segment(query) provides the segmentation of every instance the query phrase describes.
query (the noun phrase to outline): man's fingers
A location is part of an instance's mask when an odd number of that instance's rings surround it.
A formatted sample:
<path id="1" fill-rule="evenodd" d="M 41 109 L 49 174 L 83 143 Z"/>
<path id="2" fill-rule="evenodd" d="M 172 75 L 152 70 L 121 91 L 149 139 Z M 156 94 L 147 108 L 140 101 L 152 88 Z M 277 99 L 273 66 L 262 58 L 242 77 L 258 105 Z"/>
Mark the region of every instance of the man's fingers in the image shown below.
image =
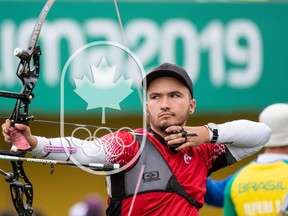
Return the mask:
<path id="1" fill-rule="evenodd" d="M 8 119 L 7 118 L 4 124 L 2 124 L 1 129 L 2 127 L 2 132 L 3 136 L 7 135 L 11 134 L 10 133 L 9 129 L 11 125 L 11 121 Z"/>
<path id="2" fill-rule="evenodd" d="M 12 143 L 12 141 L 10 137 L 8 137 L 6 138 L 5 136 L 4 141 L 7 143 Z"/>
<path id="3" fill-rule="evenodd" d="M 5 134 L 9 135 L 10 131 L 9 133 L 9 129 L 4 126 L 2 126 L 2 131 L 3 135 L 7 135 Z"/>
<path id="4" fill-rule="evenodd" d="M 2 132 L 4 139 L 4 141 L 8 143 L 11 143 L 11 138 L 8 134 L 3 131 Z"/>
<path id="5" fill-rule="evenodd" d="M 181 143 L 181 144 L 185 141 L 185 137 L 182 137 L 181 133 L 175 133 L 177 134 L 172 134 L 167 136 L 164 138 L 166 142 L 170 145 L 174 144 L 178 144 Z"/>
<path id="6" fill-rule="evenodd" d="M 191 147 L 191 144 L 190 144 L 187 142 L 181 145 L 174 150 L 179 151 L 185 148 L 190 147 Z"/>
<path id="7" fill-rule="evenodd" d="M 17 123 L 13 126 L 15 126 L 15 128 L 21 131 L 26 131 L 27 129 L 27 125 L 23 124 L 19 124 Z"/>
<path id="8" fill-rule="evenodd" d="M 6 119 L 4 124 L 1 126 L 5 125 L 5 127 L 9 128 L 11 125 L 11 120 L 10 119 Z"/>
<path id="9" fill-rule="evenodd" d="M 174 134 L 181 133 L 181 132 L 183 128 L 184 127 L 178 126 L 171 126 L 169 127 L 164 131 L 168 134 Z"/>
<path id="10" fill-rule="evenodd" d="M 22 131 L 24 133 L 28 131 L 29 134 L 28 127 L 29 126 L 22 124 L 15 124 L 14 127 L 11 127 L 11 120 L 7 119 L 6 119 L 5 123 L 1 125 L 2 130 L 2 134 L 4 138 L 4 141 L 8 143 L 12 143 L 12 140 L 11 136 L 14 136 L 15 133 L 17 133 L 17 131 Z"/>

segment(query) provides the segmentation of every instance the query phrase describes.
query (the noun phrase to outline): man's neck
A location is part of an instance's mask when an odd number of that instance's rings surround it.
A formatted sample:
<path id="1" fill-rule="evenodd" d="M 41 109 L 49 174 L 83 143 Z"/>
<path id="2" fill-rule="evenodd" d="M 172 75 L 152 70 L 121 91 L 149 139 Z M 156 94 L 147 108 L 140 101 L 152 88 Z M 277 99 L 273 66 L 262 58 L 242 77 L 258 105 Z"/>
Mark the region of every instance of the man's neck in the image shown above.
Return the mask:
<path id="1" fill-rule="evenodd" d="M 163 139 L 166 135 L 165 131 L 157 130 L 155 127 L 151 126 L 151 130 L 158 134 L 159 135 L 160 135 Z"/>

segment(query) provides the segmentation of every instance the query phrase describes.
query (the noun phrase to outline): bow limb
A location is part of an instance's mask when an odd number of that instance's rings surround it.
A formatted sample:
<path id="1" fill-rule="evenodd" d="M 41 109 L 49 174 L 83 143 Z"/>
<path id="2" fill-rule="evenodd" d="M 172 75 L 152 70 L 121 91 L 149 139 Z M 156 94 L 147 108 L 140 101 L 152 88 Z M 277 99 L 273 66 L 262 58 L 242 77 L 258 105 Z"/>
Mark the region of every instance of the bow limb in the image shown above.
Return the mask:
<path id="1" fill-rule="evenodd" d="M 33 213 L 32 202 L 33 204 L 33 187 L 31 183 L 25 173 L 23 165 L 23 161 L 17 160 L 11 160 L 11 164 L 13 169 L 13 173 L 9 172 L 6 172 L 1 169 L 0 168 L 0 173 L 4 176 L 5 180 L 10 184 L 10 191 L 12 200 L 15 208 L 19 216 L 31 216 Z M 7 151 L 1 151 L 0 153 L 1 157 L 15 157 L 20 155 L 24 156 L 26 152 L 19 153 L 15 153 Z"/>
<path id="2" fill-rule="evenodd" d="M 33 116 L 29 116 L 29 105 L 34 98 L 33 90 L 37 82 L 39 77 L 40 67 L 40 60 L 41 52 L 40 48 L 37 44 L 41 30 L 47 15 L 55 0 L 48 0 L 44 6 L 37 20 L 29 40 L 28 46 L 27 50 L 24 51 L 19 48 L 15 48 L 14 55 L 20 58 L 20 62 L 17 69 L 16 74 L 22 83 L 22 88 L 19 95 L 23 97 L 17 98 L 16 102 L 15 107 L 10 118 L 13 123 L 22 123 L 27 125 L 30 120 L 34 118 Z M 25 141 L 25 137 L 21 137 L 21 146 L 16 146 L 12 147 L 12 151 L 17 151 L 17 149 L 23 150 L 27 150 L 30 148 L 29 144 Z M 31 60 L 34 60 L 32 65 Z"/>
<path id="3" fill-rule="evenodd" d="M 33 204 L 33 187 L 31 183 L 25 173 L 23 165 L 23 161 L 11 161 L 12 166 L 15 179 L 10 183 L 10 191 L 13 203 L 16 210 L 19 215 L 27 216 L 31 216 L 33 213 L 32 202 Z M 26 199 L 26 203 L 24 203 L 24 196 Z"/>

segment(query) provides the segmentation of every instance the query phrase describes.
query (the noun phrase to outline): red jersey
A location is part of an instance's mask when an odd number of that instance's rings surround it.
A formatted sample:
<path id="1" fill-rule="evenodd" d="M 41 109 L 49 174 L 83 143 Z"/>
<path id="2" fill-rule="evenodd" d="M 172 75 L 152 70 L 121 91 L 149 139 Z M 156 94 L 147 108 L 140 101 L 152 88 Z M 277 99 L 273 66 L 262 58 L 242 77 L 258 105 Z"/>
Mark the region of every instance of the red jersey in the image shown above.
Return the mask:
<path id="1" fill-rule="evenodd" d="M 168 148 L 164 139 L 160 136 L 152 131 L 146 134 L 148 139 L 157 149 L 160 153 L 174 175 L 186 192 L 189 195 L 202 206 L 204 203 L 204 198 L 206 191 L 206 179 L 212 172 L 231 164 L 236 161 L 228 150 L 225 145 L 207 143 L 194 147 L 186 148 L 175 154 Z M 179 215 L 192 216 L 199 215 L 197 208 L 189 203 L 186 199 L 173 192 L 165 191 L 151 191 L 128 197 L 122 200 L 118 200 L 110 199 L 107 211 L 107 215 L 130 215 L 140 216 L 147 215 L 153 215 L 157 216 L 162 215 Z M 140 146 L 133 134 L 125 132 L 117 132 L 112 140 L 110 135 L 103 137 L 107 154 L 106 158 L 108 162 L 118 163 L 122 166 L 126 164 L 136 155 L 140 148 Z M 136 131 L 144 133 L 141 129 Z"/>

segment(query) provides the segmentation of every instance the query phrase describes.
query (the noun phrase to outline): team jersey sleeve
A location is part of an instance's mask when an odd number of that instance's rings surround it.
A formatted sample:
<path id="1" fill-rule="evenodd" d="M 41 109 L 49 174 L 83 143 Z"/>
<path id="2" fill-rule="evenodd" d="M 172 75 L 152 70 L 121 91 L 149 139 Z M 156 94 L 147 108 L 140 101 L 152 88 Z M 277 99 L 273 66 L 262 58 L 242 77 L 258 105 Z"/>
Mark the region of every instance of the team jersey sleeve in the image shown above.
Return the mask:
<path id="1" fill-rule="evenodd" d="M 209 171 L 208 175 L 215 171 L 224 167 L 232 164 L 242 159 L 254 154 L 260 150 L 265 144 L 269 140 L 271 133 L 271 129 L 263 123 L 255 122 L 247 120 L 238 120 L 236 121 L 228 122 L 218 125 L 219 136 L 216 144 L 207 143 L 203 144 L 200 147 L 202 154 L 207 164 Z"/>
<path id="2" fill-rule="evenodd" d="M 139 144 L 134 134 L 123 131 L 119 131 L 117 132 L 108 134 L 100 138 L 83 140 L 76 138 L 72 137 L 50 138 L 40 137 L 36 137 L 38 141 L 37 146 L 32 150 L 32 155 L 43 158 L 47 159 L 62 160 L 68 161 L 73 160 L 83 164 L 92 163 L 101 163 L 106 162 L 117 163 L 121 166 L 126 164 L 135 156 L 139 149 Z"/>
<path id="3" fill-rule="evenodd" d="M 68 161 L 72 160 L 82 164 L 95 163 L 101 163 L 105 162 L 105 152 L 103 147 L 98 139 L 92 140 L 82 140 L 77 138 L 71 137 L 48 138 L 44 137 L 37 137 L 37 145 L 32 151 L 32 155 L 38 157 L 47 159 L 60 160 Z"/>
<path id="4" fill-rule="evenodd" d="M 267 125 L 263 123 L 246 120 L 236 120 L 234 121 L 228 122 L 218 125 L 219 136 L 216 144 L 225 144 L 230 152 L 237 161 L 247 157 L 256 153 L 267 143 L 270 138 L 271 133 L 271 129 Z"/>
<path id="5" fill-rule="evenodd" d="M 203 158 L 206 163 L 208 170 L 208 176 L 213 172 L 232 164 L 236 162 L 236 160 L 233 156 L 229 151 L 226 145 L 222 144 L 217 144 L 217 145 L 209 143 L 206 143 L 199 146 L 198 150 L 200 151 Z"/>
<path id="6" fill-rule="evenodd" d="M 119 131 L 112 134 L 108 134 L 102 137 L 100 140 L 104 148 L 106 155 L 106 160 L 107 162 L 116 163 L 120 164 L 120 166 L 124 166 L 132 160 L 139 150 L 139 143 L 137 139 L 136 140 L 136 136 L 131 133 L 123 131 Z"/>

